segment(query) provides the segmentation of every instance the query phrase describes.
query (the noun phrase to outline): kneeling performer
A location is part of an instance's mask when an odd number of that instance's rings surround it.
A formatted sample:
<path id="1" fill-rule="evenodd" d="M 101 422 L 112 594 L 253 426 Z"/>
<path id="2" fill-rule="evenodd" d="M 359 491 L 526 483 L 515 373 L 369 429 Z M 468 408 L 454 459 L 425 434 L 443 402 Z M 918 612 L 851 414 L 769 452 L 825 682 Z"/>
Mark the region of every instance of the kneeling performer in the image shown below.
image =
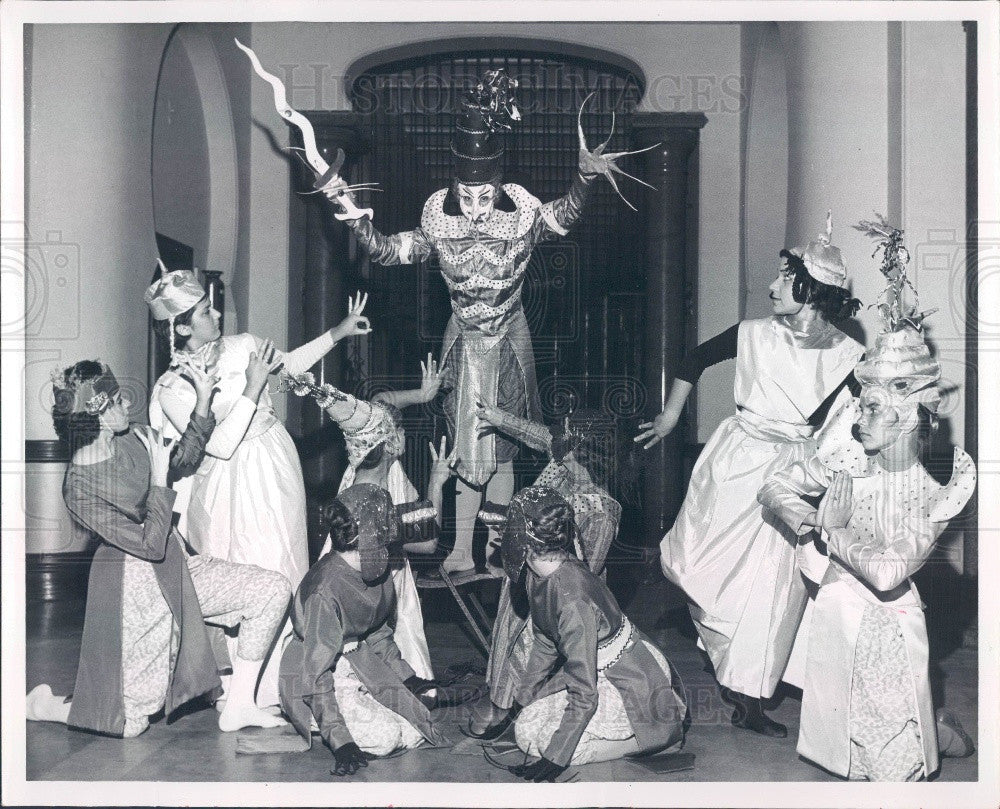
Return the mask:
<path id="1" fill-rule="evenodd" d="M 403 658 L 392 636 L 396 615 L 396 596 L 391 576 L 387 575 L 390 544 L 399 544 L 400 515 L 387 490 L 366 482 L 345 489 L 326 511 L 332 549 L 308 571 L 294 599 L 292 613 L 294 634 L 282 657 L 280 683 L 282 708 L 300 734 L 309 741 L 313 719 L 336 760 L 334 775 L 351 775 L 371 759 L 403 749 L 412 749 L 426 742 L 438 745 L 446 741 L 433 725 L 428 709 L 418 696 L 434 684 L 418 678 Z"/>
<path id="2" fill-rule="evenodd" d="M 276 727 L 284 721 L 254 706 L 254 690 L 262 665 L 289 604 L 290 584 L 280 573 L 190 553 L 172 526 L 174 493 L 167 478 L 188 476 L 198 468 L 215 425 L 209 406 L 216 378 L 189 366 L 184 375 L 198 393 L 194 413 L 179 441 L 164 444 L 155 432 L 139 435 L 129 422 L 129 407 L 110 368 L 96 361 L 82 361 L 55 376 L 53 418 L 56 431 L 74 452 L 62 486 L 65 503 L 75 520 L 102 540 L 91 565 L 80 658 L 72 702 L 53 696 L 48 684 L 39 685 L 27 696 L 27 719 L 57 721 L 80 728 L 121 737 L 135 737 L 147 729 L 150 717 L 164 707 L 167 715 L 186 701 L 220 687 L 217 662 L 207 637 L 205 622 L 240 629 L 229 696 L 218 720 L 220 729 L 227 732 L 250 726 Z"/>
<path id="3" fill-rule="evenodd" d="M 523 704 L 514 727 L 517 745 L 528 754 L 542 757 L 539 761 L 511 769 L 514 774 L 531 781 L 551 781 L 569 766 L 665 750 L 683 743 L 686 708 L 667 660 L 651 641 L 628 621 L 605 583 L 572 553 L 574 517 L 572 507 L 552 488 L 532 486 L 520 491 L 511 503 L 502 541 L 502 552 L 506 574 L 515 581 L 524 573 L 534 635 L 530 656 L 516 694 L 515 710 Z"/>

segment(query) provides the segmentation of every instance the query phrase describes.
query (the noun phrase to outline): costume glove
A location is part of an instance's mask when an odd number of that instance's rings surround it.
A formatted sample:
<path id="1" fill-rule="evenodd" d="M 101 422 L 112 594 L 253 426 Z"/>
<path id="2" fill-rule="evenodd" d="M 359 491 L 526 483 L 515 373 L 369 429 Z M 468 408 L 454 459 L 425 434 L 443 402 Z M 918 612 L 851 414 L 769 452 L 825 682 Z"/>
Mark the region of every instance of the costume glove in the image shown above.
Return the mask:
<path id="1" fill-rule="evenodd" d="M 359 768 L 368 766 L 368 761 L 377 757 L 371 754 L 361 751 L 355 742 L 349 742 L 334 750 L 335 766 L 330 773 L 339 776 L 346 776 L 355 774 Z"/>
<path id="2" fill-rule="evenodd" d="M 552 782 L 568 768 L 564 765 L 559 765 L 543 757 L 539 761 L 529 764 L 524 764 L 510 767 L 509 771 L 518 778 L 537 783 Z"/>

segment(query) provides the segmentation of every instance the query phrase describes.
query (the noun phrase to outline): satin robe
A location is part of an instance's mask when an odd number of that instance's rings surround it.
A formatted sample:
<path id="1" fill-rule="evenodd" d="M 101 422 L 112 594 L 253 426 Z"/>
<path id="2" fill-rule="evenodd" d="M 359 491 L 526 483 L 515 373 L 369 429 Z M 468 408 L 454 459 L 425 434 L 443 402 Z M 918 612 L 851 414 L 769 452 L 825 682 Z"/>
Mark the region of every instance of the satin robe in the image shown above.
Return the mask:
<path id="1" fill-rule="evenodd" d="M 426 200 L 418 229 L 387 236 L 377 231 L 366 217 L 349 223 L 373 261 L 385 265 L 418 263 L 437 253 L 442 274 L 449 291 L 453 313 L 445 332 L 440 362 L 452 389 L 443 402 L 453 445 L 458 447 L 458 474 L 472 485 L 484 485 L 493 476 L 498 463 L 513 459 L 513 445 L 492 432 L 480 436 L 475 412 L 476 400 L 495 406 L 521 401 L 526 409 L 518 414 L 539 422 L 541 413 L 529 327 L 521 303 L 521 291 L 532 252 L 539 242 L 564 236 L 581 215 L 589 181 L 577 174 L 568 195 L 544 204 L 518 184 L 504 184 L 503 189 L 515 210 L 494 210 L 488 220 L 476 228 L 464 216 L 445 213 L 444 205 L 449 189 L 441 189 Z M 516 367 L 515 379 L 501 378 L 501 369 Z"/>
<path id="2" fill-rule="evenodd" d="M 601 668 L 601 647 L 613 643 L 627 621 L 607 586 L 578 559 L 569 557 L 552 573 L 542 578 L 529 570 L 525 571 L 534 637 L 531 653 L 517 692 L 517 701 L 525 706 L 565 688 L 569 696 L 563 716 L 543 755 L 555 764 L 568 765 L 589 722 L 598 711 L 599 672 L 619 691 L 639 752 L 663 749 L 682 741 L 685 704 L 669 672 L 664 671 L 648 648 L 654 645 L 642 632 L 630 626 L 630 637 L 623 639 L 616 652 Z"/>
<path id="3" fill-rule="evenodd" d="M 768 474 L 812 455 L 816 448 L 808 418 L 845 379 L 863 354 L 863 346 L 822 320 L 811 333 L 795 332 L 782 317 L 771 317 L 740 322 L 734 390 L 737 412 L 716 429 L 697 460 L 685 499 L 674 525 L 660 544 L 663 573 L 688 595 L 701 644 L 711 658 L 719 684 L 752 697 L 771 697 L 782 677 L 805 605 L 806 589 L 795 561 L 795 536 L 779 521 L 765 517 L 756 495 Z"/>
<path id="4" fill-rule="evenodd" d="M 939 764 L 935 717 L 928 675 L 928 641 L 922 603 L 912 577 L 926 562 L 947 522 L 967 501 L 974 485 L 974 473 L 942 488 L 918 462 L 904 471 L 888 472 L 872 461 L 863 474 L 852 475 L 854 511 L 846 527 L 824 534 L 829 556 L 815 603 L 805 655 L 806 663 L 798 753 L 845 778 L 851 770 L 851 720 L 853 660 L 863 617 L 869 605 L 886 611 L 896 621 L 903 637 L 922 747 L 924 777 L 935 772 Z M 816 510 L 800 498 L 821 496 L 832 482 L 833 473 L 816 457 L 771 475 L 759 493 L 760 502 L 800 536 L 813 530 L 802 522 Z M 965 453 L 956 449 L 956 469 L 968 470 L 972 463 Z"/>
<path id="5" fill-rule="evenodd" d="M 433 725 L 428 710 L 402 683 L 415 672 L 403 659 L 393 639 L 392 625 L 396 611 L 396 597 L 391 577 L 385 576 L 377 585 L 370 585 L 336 553 L 327 553 L 311 568 L 295 596 L 292 609 L 293 637 L 287 645 L 281 661 L 280 688 L 282 709 L 302 737 L 309 742 L 311 721 L 314 717 L 321 736 L 332 750 L 352 741 L 364 747 L 364 738 L 353 738 L 341 713 L 334 687 L 334 671 L 342 654 L 346 658 L 361 684 L 377 702 L 410 724 L 430 743 L 443 743 L 443 738 Z"/>

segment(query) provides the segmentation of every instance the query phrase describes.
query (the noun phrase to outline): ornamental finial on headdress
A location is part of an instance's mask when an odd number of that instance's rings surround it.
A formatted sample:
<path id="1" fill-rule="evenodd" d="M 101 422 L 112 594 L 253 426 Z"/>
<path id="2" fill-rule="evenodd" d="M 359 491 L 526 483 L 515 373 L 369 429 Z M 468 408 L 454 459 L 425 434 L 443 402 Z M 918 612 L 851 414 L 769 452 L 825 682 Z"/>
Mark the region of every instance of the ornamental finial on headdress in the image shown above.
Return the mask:
<path id="1" fill-rule="evenodd" d="M 875 240 L 876 246 L 872 254 L 873 258 L 881 255 L 879 270 L 888 282 L 875 305 L 886 327 L 876 338 L 864 361 L 855 368 L 855 376 L 863 385 L 880 387 L 888 392 L 891 400 L 898 405 L 919 403 L 936 412 L 942 393 L 937 383 L 941 375 L 940 365 L 930 353 L 923 334 L 923 320 L 936 309 L 919 313 L 917 292 L 906 275 L 910 254 L 902 242 L 903 231 L 891 225 L 884 216 L 876 214 L 875 219 L 862 221 L 853 227 Z"/>
<path id="2" fill-rule="evenodd" d="M 517 80 L 510 78 L 503 69 L 487 71 L 474 89 L 467 94 L 464 104 L 477 110 L 482 116 L 482 121 L 492 134 L 500 130 L 510 130 L 512 122 L 519 121 L 521 116 L 512 91 L 518 87 Z"/>
<path id="3" fill-rule="evenodd" d="M 875 213 L 875 219 L 861 221 L 853 228 L 867 235 L 875 241 L 875 248 L 872 254 L 873 259 L 881 254 L 879 270 L 887 280 L 886 287 L 879 296 L 875 305 L 889 333 L 898 331 L 908 326 L 920 333 L 923 329 L 923 320 L 937 310 L 933 309 L 919 313 L 919 297 L 915 288 L 908 278 L 906 270 L 912 256 L 902 242 L 904 231 L 891 225 L 883 215 Z"/>

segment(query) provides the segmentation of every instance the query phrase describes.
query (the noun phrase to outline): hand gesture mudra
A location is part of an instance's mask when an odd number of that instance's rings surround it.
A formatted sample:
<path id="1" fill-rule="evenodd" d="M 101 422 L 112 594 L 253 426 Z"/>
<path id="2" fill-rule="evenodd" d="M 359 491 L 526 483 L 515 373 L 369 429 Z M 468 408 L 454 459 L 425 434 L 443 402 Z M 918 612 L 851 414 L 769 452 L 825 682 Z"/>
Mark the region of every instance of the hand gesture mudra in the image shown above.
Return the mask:
<path id="1" fill-rule="evenodd" d="M 656 190 L 655 186 L 628 173 L 619 168 L 616 161 L 623 157 L 648 151 L 657 147 L 659 143 L 637 150 L 603 154 L 614 133 L 615 114 L 612 109 L 612 127 L 608 139 L 592 150 L 588 148 L 582 122 L 583 111 L 594 92 L 592 92 L 585 99 L 578 113 L 579 171 L 584 176 L 601 174 L 605 177 L 619 196 L 633 211 L 638 211 L 622 194 L 613 175 L 615 173 L 627 177 L 647 187 Z"/>
<path id="2" fill-rule="evenodd" d="M 846 472 L 836 472 L 833 481 L 821 500 L 817 515 L 817 523 L 826 531 L 846 527 L 853 512 L 853 481 L 851 475 Z"/>
<path id="3" fill-rule="evenodd" d="M 457 443 L 449 455 L 446 450 L 447 438 L 443 435 L 440 440 L 440 449 L 436 448 L 433 442 L 429 442 L 429 450 L 432 461 L 430 475 L 432 479 L 436 478 L 445 480 L 451 476 L 457 474 L 455 467 L 458 461 L 457 452 Z"/>
<path id="4" fill-rule="evenodd" d="M 184 360 L 178 363 L 180 370 L 180 376 L 191 384 L 195 390 L 198 399 L 210 398 L 215 389 L 220 378 L 218 373 L 210 371 L 188 360 Z"/>
<path id="5" fill-rule="evenodd" d="M 136 435 L 146 448 L 149 457 L 150 471 L 150 484 L 165 487 L 168 481 L 170 458 L 175 444 L 174 440 L 161 438 L 160 434 L 150 427 L 135 430 Z"/>
<path id="6" fill-rule="evenodd" d="M 428 353 L 426 362 L 421 361 L 421 371 L 422 373 L 420 389 L 422 401 L 427 402 L 432 400 L 437 395 L 442 383 L 442 372 L 439 368 L 437 362 L 433 357 L 431 353 Z"/>
<path id="7" fill-rule="evenodd" d="M 267 385 L 269 375 L 277 371 L 283 363 L 283 355 L 275 349 L 272 339 L 265 339 L 257 351 L 251 353 L 245 373 L 246 383 L 244 394 L 256 402 Z"/>
<path id="8" fill-rule="evenodd" d="M 372 331 L 370 321 L 362 314 L 368 300 L 368 294 L 358 291 L 355 296 L 348 296 L 348 315 L 339 323 L 336 328 L 342 337 L 365 335 Z"/>

